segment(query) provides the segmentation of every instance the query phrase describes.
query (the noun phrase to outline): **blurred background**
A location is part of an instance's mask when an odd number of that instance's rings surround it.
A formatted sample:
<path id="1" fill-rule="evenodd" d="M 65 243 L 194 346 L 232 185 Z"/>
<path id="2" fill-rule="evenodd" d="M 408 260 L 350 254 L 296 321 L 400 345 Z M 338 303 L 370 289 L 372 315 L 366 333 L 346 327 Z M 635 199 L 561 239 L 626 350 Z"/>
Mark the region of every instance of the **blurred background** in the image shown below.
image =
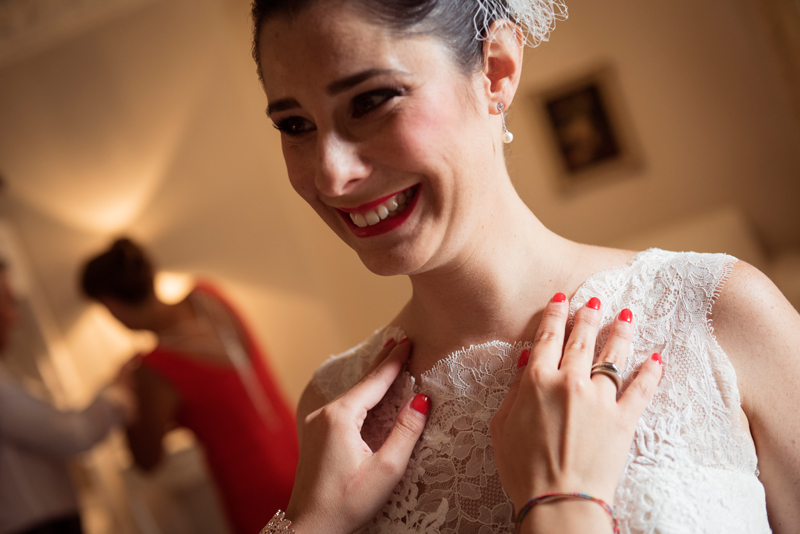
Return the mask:
<path id="1" fill-rule="evenodd" d="M 314 369 L 329 356 L 354 345 L 388 321 L 410 295 L 408 281 L 373 276 L 290 188 L 277 134 L 264 114 L 266 103 L 251 60 L 248 0 L 0 0 L 0 252 L 9 259 L 24 321 L 8 358 L 30 385 L 65 409 L 84 405 L 125 359 L 154 343 L 148 336 L 132 335 L 102 309 L 80 298 L 76 278 L 82 261 L 124 233 L 144 244 L 162 270 L 157 289 L 166 299 L 180 299 L 198 276 L 213 278 L 239 306 L 263 344 L 288 397 L 295 404 Z M 552 230 L 577 241 L 636 249 L 652 247 L 734 254 L 767 272 L 795 306 L 800 307 L 800 8 L 797 0 L 648 0 L 568 1 L 570 16 L 543 46 L 526 52 L 526 70 L 507 122 L 515 137 L 507 156 L 516 189 L 538 217 Z M 77 465 L 88 533 L 197 533 L 226 531 L 192 437 L 179 432 L 169 437 L 170 462 L 154 476 L 142 476 L 132 469 L 119 435 L 87 455 Z M 563 165 L 563 132 L 553 131 L 544 105 L 588 79 L 598 82 L 621 153 L 575 173 Z"/>

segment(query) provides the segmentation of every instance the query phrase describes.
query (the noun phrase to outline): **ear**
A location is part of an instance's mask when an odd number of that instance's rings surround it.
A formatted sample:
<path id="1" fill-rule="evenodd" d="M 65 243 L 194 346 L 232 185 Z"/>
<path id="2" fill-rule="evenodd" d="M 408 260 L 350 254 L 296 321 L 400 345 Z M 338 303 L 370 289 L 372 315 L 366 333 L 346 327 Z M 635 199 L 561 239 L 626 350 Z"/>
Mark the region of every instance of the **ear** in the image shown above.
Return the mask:
<path id="1" fill-rule="evenodd" d="M 504 110 L 508 110 L 518 87 L 521 73 L 525 38 L 521 28 L 514 23 L 506 19 L 499 19 L 492 24 L 487 34 L 483 49 L 484 58 L 483 79 L 491 114 L 499 114 L 498 107 L 499 102 L 503 104 Z"/>

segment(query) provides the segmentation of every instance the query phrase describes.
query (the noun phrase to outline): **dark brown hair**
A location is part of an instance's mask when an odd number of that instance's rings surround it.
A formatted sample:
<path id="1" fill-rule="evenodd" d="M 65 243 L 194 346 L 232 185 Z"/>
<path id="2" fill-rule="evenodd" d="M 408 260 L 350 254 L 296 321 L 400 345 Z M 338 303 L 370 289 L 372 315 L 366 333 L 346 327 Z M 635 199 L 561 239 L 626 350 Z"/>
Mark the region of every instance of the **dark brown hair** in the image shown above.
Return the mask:
<path id="1" fill-rule="evenodd" d="M 120 238 L 113 243 L 110 248 L 87 262 L 83 270 L 81 278 L 81 287 L 86 296 L 98 300 L 103 297 L 111 297 L 129 304 L 139 304 L 146 300 L 154 294 L 154 273 L 152 265 L 142 248 L 127 238 Z"/>
<path id="2" fill-rule="evenodd" d="M 476 37 L 486 34 L 494 20 L 485 20 L 478 0 L 349 0 L 356 2 L 376 21 L 401 34 L 426 35 L 434 35 L 447 46 L 456 62 L 466 74 L 472 72 L 483 64 L 483 41 Z M 253 23 L 253 43 L 252 52 L 258 68 L 259 78 L 261 77 L 260 51 L 260 31 L 265 21 L 278 16 L 293 17 L 319 0 L 253 0 L 251 12 Z M 496 5 L 506 6 L 506 0 L 492 0 Z M 486 26 L 476 28 L 477 21 Z"/>

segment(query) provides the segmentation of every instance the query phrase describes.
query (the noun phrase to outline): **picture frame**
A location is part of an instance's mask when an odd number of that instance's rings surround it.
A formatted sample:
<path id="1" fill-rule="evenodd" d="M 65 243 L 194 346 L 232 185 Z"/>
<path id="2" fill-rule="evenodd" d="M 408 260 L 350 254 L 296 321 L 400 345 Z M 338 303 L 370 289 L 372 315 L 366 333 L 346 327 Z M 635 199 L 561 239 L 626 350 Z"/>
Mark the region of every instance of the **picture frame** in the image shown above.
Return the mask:
<path id="1" fill-rule="evenodd" d="M 642 152 L 625 107 L 616 70 L 610 64 L 602 64 L 547 87 L 534 91 L 531 96 L 538 123 L 544 135 L 560 191 L 570 194 L 617 179 L 631 176 L 643 167 Z"/>

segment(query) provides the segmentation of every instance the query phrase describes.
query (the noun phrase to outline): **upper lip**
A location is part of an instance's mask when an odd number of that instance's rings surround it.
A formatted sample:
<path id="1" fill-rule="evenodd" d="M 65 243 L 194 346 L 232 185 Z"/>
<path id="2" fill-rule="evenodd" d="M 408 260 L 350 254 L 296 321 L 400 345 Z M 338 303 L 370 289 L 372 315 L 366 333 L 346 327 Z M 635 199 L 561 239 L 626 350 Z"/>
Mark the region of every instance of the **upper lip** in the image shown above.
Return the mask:
<path id="1" fill-rule="evenodd" d="M 338 210 L 349 214 L 364 213 L 369 211 L 401 192 L 403 192 L 414 186 L 410 186 L 392 193 L 380 198 L 376 199 L 353 208 L 337 207 Z"/>

